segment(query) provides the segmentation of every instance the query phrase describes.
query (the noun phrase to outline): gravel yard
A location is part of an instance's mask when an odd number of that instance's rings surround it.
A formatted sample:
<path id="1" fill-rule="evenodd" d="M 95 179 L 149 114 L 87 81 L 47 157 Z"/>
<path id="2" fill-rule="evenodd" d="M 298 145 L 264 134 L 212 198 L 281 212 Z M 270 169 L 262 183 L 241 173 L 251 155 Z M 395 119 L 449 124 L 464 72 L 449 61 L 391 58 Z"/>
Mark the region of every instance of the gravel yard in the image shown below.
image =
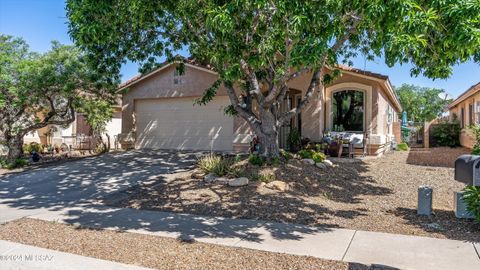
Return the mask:
<path id="1" fill-rule="evenodd" d="M 416 165 L 412 164 L 412 154 L 417 154 L 414 161 L 418 164 L 428 164 L 430 155 L 420 154 L 412 152 L 390 153 L 381 158 L 355 162 L 337 164 L 334 168 L 320 169 L 293 159 L 287 164 L 261 169 L 262 173 L 275 174 L 269 180 L 274 182 L 267 183 L 259 181 L 252 182 L 246 187 L 233 188 L 220 184 L 209 184 L 197 179 L 191 179 L 190 174 L 181 174 L 174 180 L 168 183 L 131 188 L 128 198 L 115 203 L 116 206 L 204 215 L 255 219 L 352 229 L 465 240 L 480 242 L 480 226 L 473 221 L 455 219 L 453 211 L 453 191 L 462 190 L 463 184 L 453 181 L 453 168 Z M 416 216 L 417 189 L 419 185 L 431 185 L 434 190 L 433 206 L 435 214 L 431 217 L 420 217 Z M 450 164 L 460 153 L 459 149 L 442 148 L 432 150 L 431 155 L 447 160 L 444 164 Z"/>
<path id="2" fill-rule="evenodd" d="M 200 243 L 187 243 L 174 239 L 131 233 L 82 228 L 53 222 L 24 218 L 0 226 L 0 239 L 92 257 L 151 268 L 162 269 L 306 269 L 344 270 L 383 269 L 378 267 L 368 267 L 363 265 L 324 260 L 311 257 L 291 255 L 239 248 L 227 247 L 217 245 Z"/>

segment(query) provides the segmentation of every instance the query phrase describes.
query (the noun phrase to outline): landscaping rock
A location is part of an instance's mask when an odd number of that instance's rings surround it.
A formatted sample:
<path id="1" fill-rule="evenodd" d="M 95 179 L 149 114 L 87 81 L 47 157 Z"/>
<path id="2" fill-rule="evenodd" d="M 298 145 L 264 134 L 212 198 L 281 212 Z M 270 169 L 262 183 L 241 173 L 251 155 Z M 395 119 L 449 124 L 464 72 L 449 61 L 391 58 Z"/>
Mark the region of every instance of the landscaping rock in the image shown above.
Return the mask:
<path id="1" fill-rule="evenodd" d="M 324 164 L 329 167 L 333 167 L 333 162 L 327 159 L 323 161 Z"/>
<path id="2" fill-rule="evenodd" d="M 194 179 L 204 179 L 206 175 L 207 174 L 202 171 L 197 170 L 193 172 L 191 176 Z"/>
<path id="3" fill-rule="evenodd" d="M 210 183 L 214 181 L 218 178 L 215 174 L 211 173 L 210 173 L 206 175 L 205 174 L 204 181 Z"/>
<path id="4" fill-rule="evenodd" d="M 248 178 L 244 177 L 238 177 L 240 178 L 235 178 L 230 180 L 228 183 L 229 186 L 235 187 L 248 185 L 249 181 Z"/>
<path id="5" fill-rule="evenodd" d="M 233 180 L 225 177 L 219 177 L 217 178 L 213 181 L 223 184 L 227 184 L 231 181 Z"/>
<path id="6" fill-rule="evenodd" d="M 327 165 L 323 163 L 319 163 L 321 162 L 315 164 L 316 166 L 317 167 L 324 170 L 327 169 Z"/>
<path id="7" fill-rule="evenodd" d="M 305 164 L 314 165 L 315 163 L 316 162 L 312 159 L 302 159 L 301 161 Z"/>
<path id="8" fill-rule="evenodd" d="M 290 189 L 290 188 L 289 184 L 283 181 L 276 180 L 271 182 L 270 182 L 265 185 L 267 188 L 272 189 L 278 190 L 281 191 L 286 191 Z"/>

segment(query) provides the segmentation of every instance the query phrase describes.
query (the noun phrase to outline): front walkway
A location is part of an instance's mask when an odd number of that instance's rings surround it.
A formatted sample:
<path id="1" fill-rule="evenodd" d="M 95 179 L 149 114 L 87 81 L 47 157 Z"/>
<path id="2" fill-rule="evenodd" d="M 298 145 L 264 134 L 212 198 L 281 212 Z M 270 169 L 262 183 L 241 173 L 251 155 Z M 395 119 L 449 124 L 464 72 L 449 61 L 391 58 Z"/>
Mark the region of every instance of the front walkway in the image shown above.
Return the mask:
<path id="1" fill-rule="evenodd" d="M 114 208 L 91 205 L 87 207 L 78 207 L 66 208 L 60 211 L 18 212 L 15 219 L 23 215 L 38 219 L 82 225 L 88 227 L 127 231 L 137 233 L 186 239 L 229 246 L 301 255 L 306 255 L 324 259 L 336 260 L 369 265 L 373 264 L 402 269 L 480 269 L 480 259 L 477 253 L 480 249 L 480 243 L 471 243 L 460 241 L 362 231 L 316 227 L 312 227 L 301 225 L 269 222 L 257 220 L 232 219 L 160 212 L 121 208 Z M 6 221 L 7 217 L 2 217 L 4 211 L 0 211 L 0 220 Z"/>

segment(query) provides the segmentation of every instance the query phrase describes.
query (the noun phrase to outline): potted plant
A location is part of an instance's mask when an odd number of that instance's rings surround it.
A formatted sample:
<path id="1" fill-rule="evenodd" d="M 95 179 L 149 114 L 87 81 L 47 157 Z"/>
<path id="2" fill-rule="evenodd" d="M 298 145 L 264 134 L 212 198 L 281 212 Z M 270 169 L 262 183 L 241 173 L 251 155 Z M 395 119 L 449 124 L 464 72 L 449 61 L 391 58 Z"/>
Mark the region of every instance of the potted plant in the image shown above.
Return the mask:
<path id="1" fill-rule="evenodd" d="M 329 143 L 328 148 L 328 154 L 333 157 L 341 157 L 343 149 L 342 139 L 340 138 L 335 138 Z"/>

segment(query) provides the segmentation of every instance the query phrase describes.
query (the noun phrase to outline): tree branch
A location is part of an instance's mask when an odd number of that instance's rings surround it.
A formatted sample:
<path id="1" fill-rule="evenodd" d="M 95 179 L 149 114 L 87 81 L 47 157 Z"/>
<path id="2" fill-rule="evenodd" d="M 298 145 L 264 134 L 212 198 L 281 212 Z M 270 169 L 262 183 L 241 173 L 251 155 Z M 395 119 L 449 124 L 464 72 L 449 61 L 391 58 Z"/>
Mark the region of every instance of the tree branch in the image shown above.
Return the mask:
<path id="1" fill-rule="evenodd" d="M 230 82 L 223 82 L 232 105 L 236 112 L 241 116 L 255 129 L 259 129 L 261 121 L 250 111 L 243 108 L 239 105 L 239 101 L 236 95 L 235 90 L 233 86 Z"/>
<path id="2" fill-rule="evenodd" d="M 305 95 L 302 99 L 297 106 L 280 117 L 277 124 L 281 125 L 288 120 L 300 112 L 306 105 L 313 94 L 314 90 L 319 86 L 321 82 L 321 78 L 323 74 L 323 67 L 327 61 L 328 53 L 325 53 L 319 66 L 313 71 L 313 75 L 309 86 Z M 361 20 L 361 18 L 355 14 L 348 14 L 345 16 L 352 18 L 353 22 L 344 35 L 335 41 L 335 42 L 330 49 L 331 52 L 335 52 L 339 50 L 345 43 L 350 37 L 353 34 L 358 30 L 357 27 Z M 299 72 L 306 72 L 303 70 Z"/>
<path id="3" fill-rule="evenodd" d="M 241 69 L 242 69 L 248 78 L 248 79 L 250 83 L 250 87 L 249 92 L 254 95 L 257 100 L 259 104 L 259 105 L 263 107 L 264 103 L 264 97 L 260 90 L 260 88 L 258 80 L 256 74 L 252 71 L 248 65 L 245 60 L 241 59 L 240 62 Z"/>

